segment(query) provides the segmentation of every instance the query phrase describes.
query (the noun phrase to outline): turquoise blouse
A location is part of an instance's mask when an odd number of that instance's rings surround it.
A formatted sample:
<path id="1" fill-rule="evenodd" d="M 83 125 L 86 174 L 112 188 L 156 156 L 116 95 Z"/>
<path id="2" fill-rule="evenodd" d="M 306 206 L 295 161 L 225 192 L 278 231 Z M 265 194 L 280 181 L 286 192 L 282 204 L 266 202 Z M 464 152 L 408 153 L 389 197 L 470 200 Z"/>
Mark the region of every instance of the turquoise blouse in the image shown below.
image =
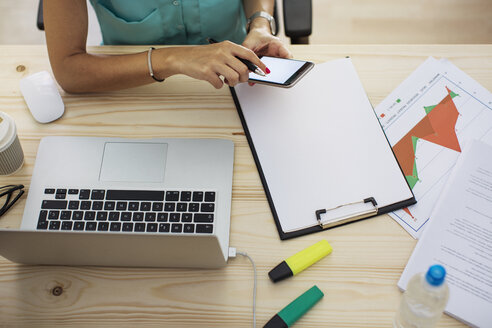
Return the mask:
<path id="1" fill-rule="evenodd" d="M 209 37 L 219 40 L 229 40 L 241 45 L 246 35 L 246 20 L 241 0 L 89 0 L 95 10 L 100 26 L 104 44 L 110 45 L 165 44 L 206 44 Z"/>

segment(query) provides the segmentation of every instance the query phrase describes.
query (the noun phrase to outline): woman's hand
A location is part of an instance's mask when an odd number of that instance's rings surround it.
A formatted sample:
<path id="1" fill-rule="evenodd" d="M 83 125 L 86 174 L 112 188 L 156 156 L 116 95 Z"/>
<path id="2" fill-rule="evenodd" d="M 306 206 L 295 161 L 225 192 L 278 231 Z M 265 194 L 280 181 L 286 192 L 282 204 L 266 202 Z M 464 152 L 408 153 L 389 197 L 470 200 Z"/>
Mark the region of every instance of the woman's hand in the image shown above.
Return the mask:
<path id="1" fill-rule="evenodd" d="M 256 55 L 261 56 L 265 55 L 266 56 L 286 58 L 293 58 L 290 52 L 284 44 L 279 38 L 272 35 L 269 27 L 263 26 L 258 27 L 252 27 L 242 45 L 247 48 L 252 50 Z M 255 22 L 260 20 L 261 19 L 256 19 Z"/>
<path id="2" fill-rule="evenodd" d="M 266 67 L 260 60 L 254 52 L 244 47 L 228 41 L 224 41 L 216 44 L 188 47 L 178 47 L 161 49 L 162 61 L 157 56 L 153 64 L 168 70 L 172 67 L 172 72 L 165 75 L 184 74 L 194 78 L 207 81 L 218 89 L 222 87 L 224 83 L 232 87 L 239 83 L 248 81 L 249 73 L 247 66 L 240 61 L 237 57 L 247 59 L 264 71 L 267 71 Z M 224 77 L 224 82 L 220 77 Z"/>

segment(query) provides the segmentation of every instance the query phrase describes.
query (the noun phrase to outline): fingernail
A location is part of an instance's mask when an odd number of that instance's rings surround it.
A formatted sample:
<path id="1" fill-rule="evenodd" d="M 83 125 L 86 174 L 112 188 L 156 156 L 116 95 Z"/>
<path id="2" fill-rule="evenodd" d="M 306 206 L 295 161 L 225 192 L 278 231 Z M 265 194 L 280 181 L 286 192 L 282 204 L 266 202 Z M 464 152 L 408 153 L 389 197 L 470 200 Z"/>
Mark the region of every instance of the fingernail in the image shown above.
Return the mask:
<path id="1" fill-rule="evenodd" d="M 249 84 L 248 82 L 249 86 L 254 86 L 256 84 L 254 83 L 249 82 Z"/>
<path id="2" fill-rule="evenodd" d="M 268 75 L 270 72 L 270 71 L 268 67 L 267 66 L 265 71 Z"/>

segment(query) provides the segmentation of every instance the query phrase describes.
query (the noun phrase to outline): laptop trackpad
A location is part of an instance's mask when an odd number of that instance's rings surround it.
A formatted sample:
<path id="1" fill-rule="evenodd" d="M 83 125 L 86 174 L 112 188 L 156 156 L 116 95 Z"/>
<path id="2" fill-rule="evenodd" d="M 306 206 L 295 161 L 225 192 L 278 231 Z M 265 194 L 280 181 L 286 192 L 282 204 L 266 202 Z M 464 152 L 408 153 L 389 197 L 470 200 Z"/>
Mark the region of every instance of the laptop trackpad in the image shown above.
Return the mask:
<path id="1" fill-rule="evenodd" d="M 164 143 L 143 143 L 109 142 L 105 144 L 99 180 L 109 182 L 163 182 L 164 178 L 166 160 L 168 144 Z"/>

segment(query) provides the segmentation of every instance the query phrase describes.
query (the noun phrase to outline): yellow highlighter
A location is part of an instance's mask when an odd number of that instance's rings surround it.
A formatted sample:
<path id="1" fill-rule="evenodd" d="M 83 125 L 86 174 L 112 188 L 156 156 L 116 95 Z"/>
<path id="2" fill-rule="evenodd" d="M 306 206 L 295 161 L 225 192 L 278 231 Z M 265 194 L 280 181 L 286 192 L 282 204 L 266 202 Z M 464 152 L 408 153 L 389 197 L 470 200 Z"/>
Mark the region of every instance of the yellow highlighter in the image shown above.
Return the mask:
<path id="1" fill-rule="evenodd" d="M 299 252 L 282 262 L 270 271 L 268 274 L 270 278 L 273 282 L 276 282 L 286 278 L 297 274 L 305 269 L 323 258 L 328 255 L 332 252 L 332 248 L 330 244 L 325 240 L 321 240 L 321 241 Z"/>

